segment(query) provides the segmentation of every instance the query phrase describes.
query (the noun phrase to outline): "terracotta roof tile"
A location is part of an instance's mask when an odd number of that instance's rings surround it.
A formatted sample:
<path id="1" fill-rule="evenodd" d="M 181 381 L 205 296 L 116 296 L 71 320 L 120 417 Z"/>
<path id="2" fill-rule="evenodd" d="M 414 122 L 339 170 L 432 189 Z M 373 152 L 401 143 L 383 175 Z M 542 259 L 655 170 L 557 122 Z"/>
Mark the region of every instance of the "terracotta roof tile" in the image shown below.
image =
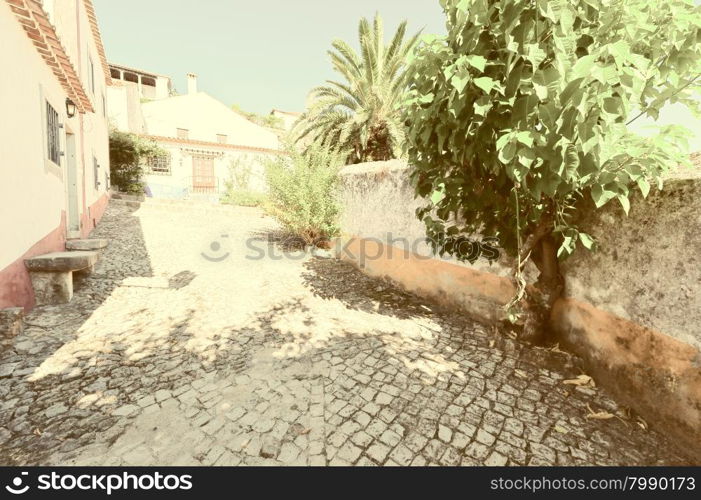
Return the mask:
<path id="1" fill-rule="evenodd" d="M 93 108 L 72 64 L 53 27 L 49 21 L 40 0 L 5 0 L 11 7 L 16 17 L 46 64 L 50 67 L 70 99 L 74 101 L 79 112 L 92 112 Z"/>
<path id="2" fill-rule="evenodd" d="M 112 80 L 101 37 L 93 4 L 91 0 L 84 0 L 84 3 L 91 27 L 94 42 L 97 48 L 104 74 L 107 86 L 112 84 Z"/>
<path id="3" fill-rule="evenodd" d="M 158 142 L 165 142 L 182 144 L 206 146 L 214 148 L 227 149 L 275 154 L 286 154 L 284 151 L 273 149 L 242 145 L 226 144 L 215 142 L 204 141 L 192 139 L 183 139 L 172 137 L 149 135 L 143 135 L 142 137 Z"/>

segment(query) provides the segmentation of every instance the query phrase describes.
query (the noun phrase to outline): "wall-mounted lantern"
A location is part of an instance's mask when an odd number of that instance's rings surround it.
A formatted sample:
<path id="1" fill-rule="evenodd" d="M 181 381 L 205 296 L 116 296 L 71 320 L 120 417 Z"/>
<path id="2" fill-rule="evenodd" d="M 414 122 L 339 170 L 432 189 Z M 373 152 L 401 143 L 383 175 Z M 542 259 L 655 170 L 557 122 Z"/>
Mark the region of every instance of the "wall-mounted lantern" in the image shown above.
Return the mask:
<path id="1" fill-rule="evenodd" d="M 68 118 L 72 118 L 75 116 L 76 112 L 76 105 L 70 98 L 66 98 L 66 111 Z"/>

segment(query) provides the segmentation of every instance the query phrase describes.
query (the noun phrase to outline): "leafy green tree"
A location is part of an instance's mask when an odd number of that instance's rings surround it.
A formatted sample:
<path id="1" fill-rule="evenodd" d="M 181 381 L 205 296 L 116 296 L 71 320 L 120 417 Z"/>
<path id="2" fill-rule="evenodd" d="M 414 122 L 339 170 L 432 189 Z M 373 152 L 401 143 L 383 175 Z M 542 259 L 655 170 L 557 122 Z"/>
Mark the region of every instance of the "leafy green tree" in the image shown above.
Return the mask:
<path id="1" fill-rule="evenodd" d="M 405 41 L 407 22 L 402 22 L 394 34 L 389 44 L 385 45 L 382 19 L 377 13 L 372 24 L 364 17 L 359 24 L 360 55 L 343 40 L 336 40 L 332 43 L 333 49 L 329 52 L 335 71 L 341 74 L 345 82 L 327 80 L 328 85 L 318 87 L 312 90 L 310 95 L 312 103 L 295 127 L 298 142 L 308 136 L 323 144 L 350 150 L 349 162 L 354 163 L 368 161 L 388 160 L 400 156 L 404 141 L 404 133 L 400 111 L 406 95 L 406 81 L 405 64 L 407 56 L 418 40 L 418 33 Z"/>
<path id="2" fill-rule="evenodd" d="M 140 137 L 135 134 L 111 129 L 109 136 L 110 181 L 122 191 L 132 193 L 142 193 L 143 185 L 141 181 L 143 174 L 143 162 L 150 157 L 168 154 L 154 142 Z"/>
<path id="3" fill-rule="evenodd" d="M 261 126 L 277 129 L 284 129 L 284 123 L 281 118 L 271 114 L 263 115 L 257 113 L 245 111 L 238 104 L 234 104 L 230 107 L 235 111 L 254 123 Z"/>
<path id="4" fill-rule="evenodd" d="M 652 3 L 647 0 L 440 0 L 447 17 L 447 36 L 428 38 L 417 51 L 411 70 L 412 90 L 406 116 L 408 151 L 417 193 L 428 201 L 418 212 L 438 252 L 454 253 L 460 238 L 475 233 L 497 236 L 505 250 L 515 257 L 514 269 L 520 292 L 510 305 L 510 318 L 523 324 L 525 337 L 537 337 L 564 285 L 558 261 L 572 253 L 578 243 L 590 250 L 596 242 L 577 227 L 577 211 L 589 203 L 595 209 L 615 199 L 627 214 L 634 188 L 646 196 L 654 184 L 661 189 L 663 173 L 688 161 L 684 133 L 677 127 L 665 127 L 657 137 L 644 138 L 632 133 L 628 125 L 643 115 L 655 118 L 664 104 L 680 102 L 691 106 L 701 77 L 701 9 L 687 0 L 670 0 Z M 534 287 L 527 288 L 521 272 L 527 260 L 533 261 L 541 273 Z"/>

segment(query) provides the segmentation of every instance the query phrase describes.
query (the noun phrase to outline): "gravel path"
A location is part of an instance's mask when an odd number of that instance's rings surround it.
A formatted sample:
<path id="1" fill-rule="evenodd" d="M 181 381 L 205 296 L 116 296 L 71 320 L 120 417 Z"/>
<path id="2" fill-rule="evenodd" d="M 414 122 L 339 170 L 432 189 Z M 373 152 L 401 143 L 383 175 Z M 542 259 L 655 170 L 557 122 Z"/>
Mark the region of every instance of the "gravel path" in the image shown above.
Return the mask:
<path id="1" fill-rule="evenodd" d="M 443 312 L 387 284 L 364 276 L 346 263 L 282 251 L 275 223 L 252 208 L 203 209 L 195 205 L 145 203 L 137 208 L 114 200 L 93 236 L 110 238 L 110 244 L 96 269 L 68 305 L 36 308 L 27 318 L 27 328 L 0 357 L 0 455 L 3 465 L 41 464 L 62 465 L 310 464 L 404 465 L 555 464 L 676 464 L 685 462 L 656 430 L 645 431 L 600 389 L 562 384 L 579 373 L 569 355 L 525 346 L 452 313 Z M 587 419 L 589 412 L 609 411 L 622 417 L 605 420 Z"/>

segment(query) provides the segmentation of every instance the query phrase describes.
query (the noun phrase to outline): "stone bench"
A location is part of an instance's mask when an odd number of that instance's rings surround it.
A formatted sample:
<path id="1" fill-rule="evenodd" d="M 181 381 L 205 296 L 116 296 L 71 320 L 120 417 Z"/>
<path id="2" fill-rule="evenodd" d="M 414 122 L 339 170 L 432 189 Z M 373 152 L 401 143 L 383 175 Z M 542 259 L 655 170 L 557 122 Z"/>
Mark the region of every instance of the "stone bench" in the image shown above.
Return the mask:
<path id="1" fill-rule="evenodd" d="M 71 240 L 67 240 L 65 246 L 66 250 L 73 251 L 100 251 L 107 247 L 109 241 L 105 239 L 73 239 Z"/>
<path id="2" fill-rule="evenodd" d="M 98 258 L 98 251 L 68 251 L 66 252 L 57 252 L 38 256 L 25 260 L 25 265 L 29 271 L 35 295 L 37 305 L 48 305 L 68 303 L 73 297 L 73 272 L 80 272 L 87 273 L 91 272 Z"/>

